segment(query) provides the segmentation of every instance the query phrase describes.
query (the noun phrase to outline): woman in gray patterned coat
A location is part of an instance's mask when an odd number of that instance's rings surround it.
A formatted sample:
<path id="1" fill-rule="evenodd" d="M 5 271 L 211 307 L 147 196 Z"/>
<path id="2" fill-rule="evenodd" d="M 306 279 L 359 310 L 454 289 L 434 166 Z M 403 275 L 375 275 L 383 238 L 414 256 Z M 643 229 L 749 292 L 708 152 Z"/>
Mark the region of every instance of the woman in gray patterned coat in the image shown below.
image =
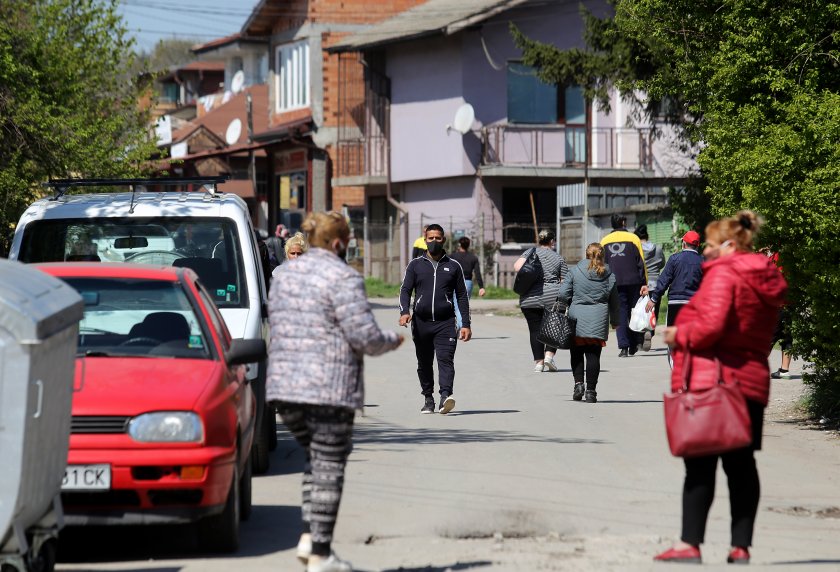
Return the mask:
<path id="1" fill-rule="evenodd" d="M 269 303 L 271 334 L 267 383 L 267 398 L 276 408 L 286 426 L 305 451 L 302 510 L 303 530 L 297 549 L 298 558 L 307 565 L 307 572 L 345 572 L 353 570 L 349 563 L 337 558 L 330 548 L 342 492 L 345 466 L 352 447 L 352 431 L 355 411 L 364 405 L 363 354 L 378 355 L 397 348 L 403 341 L 403 336 L 379 328 L 371 311 L 361 275 L 343 261 L 350 237 L 346 219 L 339 212 L 311 213 L 301 226 L 311 247 L 306 255 L 282 264 L 272 282 Z"/>
<path id="2" fill-rule="evenodd" d="M 575 340 L 570 350 L 572 371 L 574 380 L 573 399 L 579 401 L 585 396 L 586 402 L 591 403 L 597 402 L 596 388 L 600 370 L 600 354 L 608 338 L 609 326 L 617 324 L 619 316 L 619 303 L 616 285 L 616 279 L 605 262 L 604 248 L 598 243 L 590 243 L 586 250 L 586 259 L 579 262 L 567 275 L 560 287 L 559 300 L 569 305 L 569 316 L 576 320 Z"/>
<path id="3" fill-rule="evenodd" d="M 536 282 L 527 293 L 520 296 L 520 308 L 526 320 L 529 330 L 529 339 L 534 361 L 534 373 L 559 371 L 554 360 L 556 348 L 546 346 L 537 340 L 545 309 L 553 305 L 559 292 L 560 284 L 569 271 L 565 259 L 554 250 L 556 246 L 555 236 L 552 231 L 545 229 L 538 233 L 538 247 L 526 250 L 514 264 L 514 271 L 518 272 L 531 254 L 535 251 L 541 263 L 543 272 L 543 279 Z"/>

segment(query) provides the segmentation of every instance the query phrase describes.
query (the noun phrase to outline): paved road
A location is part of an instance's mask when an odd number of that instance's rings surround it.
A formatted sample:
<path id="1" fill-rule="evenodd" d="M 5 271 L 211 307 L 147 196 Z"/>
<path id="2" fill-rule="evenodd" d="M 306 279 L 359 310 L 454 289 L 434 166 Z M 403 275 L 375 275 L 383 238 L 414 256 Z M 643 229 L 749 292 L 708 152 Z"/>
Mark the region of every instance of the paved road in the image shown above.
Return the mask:
<path id="1" fill-rule="evenodd" d="M 335 550 L 362 571 L 533 570 L 671 570 L 674 566 L 652 564 L 651 557 L 669 545 L 679 533 L 682 463 L 669 455 L 663 429 L 661 397 L 667 386 L 668 371 L 663 349 L 655 340 L 652 352 L 619 360 L 613 339 L 604 353 L 598 404 L 573 403 L 567 351 L 557 356 L 564 372 L 533 374 L 524 319 L 510 316 L 514 303 L 482 301 L 474 322 L 474 341 L 459 346 L 456 356 L 456 411 L 447 416 L 418 414 L 422 403 L 415 371 L 414 349 L 410 341 L 396 352 L 366 361 L 367 398 L 364 417 L 357 417 L 356 435 L 336 537 Z M 792 406 L 801 394 L 801 380 L 775 381 L 759 464 L 763 491 L 753 554 L 753 568 L 776 570 L 840 570 L 840 439 L 835 435 L 808 429 L 798 422 Z M 298 535 L 300 449 L 282 432 L 269 476 L 255 478 L 253 519 L 243 525 L 243 548 L 236 557 L 208 558 L 198 552 L 189 530 L 83 530 L 64 535 L 58 568 L 65 570 L 132 570 L 152 572 L 220 572 L 235 569 L 278 572 L 302 570 L 293 553 Z M 723 472 L 719 474 L 718 496 L 711 514 L 704 559 L 714 569 L 723 568 L 728 544 L 728 500 Z M 374 302 L 379 323 L 395 327 L 397 317 L 393 300 Z"/>

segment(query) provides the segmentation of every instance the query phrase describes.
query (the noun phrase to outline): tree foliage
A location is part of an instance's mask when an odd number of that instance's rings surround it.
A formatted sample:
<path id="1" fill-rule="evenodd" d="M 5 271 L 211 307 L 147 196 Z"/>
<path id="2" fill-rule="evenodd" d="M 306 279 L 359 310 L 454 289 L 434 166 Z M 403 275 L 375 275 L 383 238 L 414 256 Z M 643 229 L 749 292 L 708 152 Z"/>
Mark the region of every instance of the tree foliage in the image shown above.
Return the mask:
<path id="1" fill-rule="evenodd" d="M 591 67 L 605 83 L 613 82 L 624 90 L 638 89 L 654 102 L 668 96 L 680 100 L 688 141 L 701 144 L 698 160 L 714 214 L 721 217 L 742 208 L 751 208 L 764 215 L 767 224 L 760 240 L 778 251 L 790 288 L 796 353 L 814 363 L 806 378 L 813 391 L 813 413 L 836 416 L 840 411 L 840 306 L 836 302 L 840 288 L 840 242 L 835 239 L 840 218 L 840 19 L 840 2 L 829 0 L 617 0 L 608 37 L 619 38 L 629 47 L 621 50 L 595 43 L 588 47 L 601 67 Z M 567 69 L 563 63 L 550 66 L 546 47 L 529 55 L 546 58 L 545 70 Z M 577 78 L 576 74 L 552 74 L 551 78 Z M 587 67 L 578 64 L 576 71 L 587 72 Z M 563 55 L 567 63 L 573 56 L 567 53 Z"/>
<path id="2" fill-rule="evenodd" d="M 172 66 L 179 66 L 194 61 L 196 57 L 191 48 L 199 43 L 199 40 L 188 40 L 171 38 L 169 39 L 161 39 L 150 52 L 140 51 L 134 55 L 133 68 L 138 74 L 148 70 L 154 73 L 167 72 Z"/>
<path id="3" fill-rule="evenodd" d="M 148 131 L 148 116 L 137 104 L 142 89 L 130 72 L 132 44 L 116 10 L 117 0 L 6 0 L 0 4 L 0 160 L 0 223 L 4 230 L 16 222 L 23 208 L 41 192 L 40 183 L 48 179 L 75 176 L 117 177 L 141 174 L 144 163 L 156 149 Z"/>
<path id="4" fill-rule="evenodd" d="M 653 39 L 673 55 L 664 72 L 638 82 L 638 87 L 652 94 L 681 92 L 692 114 L 703 119 L 692 136 L 705 145 L 697 158 L 706 178 L 714 212 L 718 215 L 730 214 L 740 208 L 753 208 L 767 219 L 763 242 L 780 252 L 781 261 L 790 284 L 797 352 L 814 363 L 813 373 L 806 377 L 814 390 L 814 413 L 840 414 L 840 309 L 836 302 L 840 288 L 840 244 L 833 239 L 840 213 L 840 2 L 812 1 L 735 0 L 726 3 L 679 0 L 635 0 L 618 3 L 615 24 L 631 38 Z"/>

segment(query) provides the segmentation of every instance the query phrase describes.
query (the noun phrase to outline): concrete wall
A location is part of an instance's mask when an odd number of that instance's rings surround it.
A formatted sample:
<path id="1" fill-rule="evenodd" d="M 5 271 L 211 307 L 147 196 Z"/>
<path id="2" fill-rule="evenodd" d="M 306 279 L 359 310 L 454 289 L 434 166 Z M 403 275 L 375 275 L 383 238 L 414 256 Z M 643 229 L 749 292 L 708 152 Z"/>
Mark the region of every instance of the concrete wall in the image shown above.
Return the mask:
<path id="1" fill-rule="evenodd" d="M 583 47 L 581 18 L 578 3 L 559 3 L 529 6 L 508 11 L 481 24 L 479 28 L 457 33 L 452 36 L 402 42 L 387 48 L 387 71 L 392 87 L 391 129 L 392 141 L 392 181 L 400 182 L 475 174 L 481 159 L 480 131 L 482 126 L 507 122 L 507 62 L 521 58 L 510 33 L 509 24 L 512 20 L 528 37 L 564 48 Z M 635 110 L 616 94 L 612 97 L 610 114 L 594 109 L 592 117 L 593 135 L 591 160 L 594 165 L 638 169 L 640 134 L 629 126 L 644 128 L 650 125 L 634 124 L 631 118 Z M 542 164 L 563 166 L 570 151 L 563 131 L 542 130 L 532 142 L 537 130 L 524 124 L 521 130 L 506 131 L 505 150 L 507 164 L 533 164 L 534 154 L 540 155 Z M 657 176 L 682 176 L 692 165 L 670 147 L 666 137 L 654 144 L 654 169 Z M 476 118 L 472 131 L 464 135 L 446 130 L 459 106 L 466 102 L 474 107 Z M 585 2 L 594 13 L 603 15 L 609 10 L 603 1 Z"/>
<path id="2" fill-rule="evenodd" d="M 471 230 L 476 218 L 475 197 L 474 199 L 476 182 L 473 177 L 459 177 L 455 178 L 443 178 L 421 181 L 408 182 L 401 185 L 401 197 L 408 207 L 411 228 L 409 234 L 415 238 L 420 235 L 421 218 L 426 225 L 433 222 L 439 224 L 449 231 L 451 222 L 454 229 Z"/>
<path id="3" fill-rule="evenodd" d="M 439 37 L 399 44 L 388 51 L 386 74 L 391 78 L 391 115 L 392 181 L 396 182 L 432 179 L 474 174 L 476 169 L 477 138 L 473 150 L 474 157 L 470 158 L 465 149 L 464 140 L 469 137 L 452 130 L 447 131 L 446 126 L 452 123 L 456 111 L 464 102 L 462 81 L 463 69 L 460 35 L 443 39 Z"/>

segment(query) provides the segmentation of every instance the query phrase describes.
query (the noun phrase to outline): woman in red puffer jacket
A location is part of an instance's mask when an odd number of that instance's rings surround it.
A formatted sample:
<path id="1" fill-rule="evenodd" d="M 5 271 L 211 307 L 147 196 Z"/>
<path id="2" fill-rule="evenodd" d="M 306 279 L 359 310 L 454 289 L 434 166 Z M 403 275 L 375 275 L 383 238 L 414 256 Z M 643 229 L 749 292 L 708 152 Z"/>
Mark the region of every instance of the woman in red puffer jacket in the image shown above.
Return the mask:
<path id="1" fill-rule="evenodd" d="M 683 370 L 690 359 L 690 385 L 692 389 L 707 388 L 718 382 L 719 368 L 726 383 L 738 382 L 747 402 L 752 424 L 753 441 L 750 446 L 720 455 L 685 458 L 686 474 L 683 492 L 683 509 L 681 541 L 654 559 L 660 561 L 683 562 L 701 562 L 699 546 L 704 540 L 707 516 L 714 497 L 715 475 L 719 456 L 728 478 L 732 519 L 731 546 L 728 562 L 747 563 L 759 500 L 760 485 L 753 452 L 761 448 L 764 409 L 768 403 L 769 381 L 768 349 L 771 345 L 779 310 L 785 299 L 787 284 L 770 259 L 753 252 L 753 240 L 762 222 L 751 211 L 741 211 L 735 216 L 710 223 L 706 228 L 706 246 L 704 252 L 703 279 L 697 293 L 680 313 L 674 326 L 665 331 L 665 342 L 675 351 L 671 385 L 672 391 L 678 391 L 683 386 Z"/>

